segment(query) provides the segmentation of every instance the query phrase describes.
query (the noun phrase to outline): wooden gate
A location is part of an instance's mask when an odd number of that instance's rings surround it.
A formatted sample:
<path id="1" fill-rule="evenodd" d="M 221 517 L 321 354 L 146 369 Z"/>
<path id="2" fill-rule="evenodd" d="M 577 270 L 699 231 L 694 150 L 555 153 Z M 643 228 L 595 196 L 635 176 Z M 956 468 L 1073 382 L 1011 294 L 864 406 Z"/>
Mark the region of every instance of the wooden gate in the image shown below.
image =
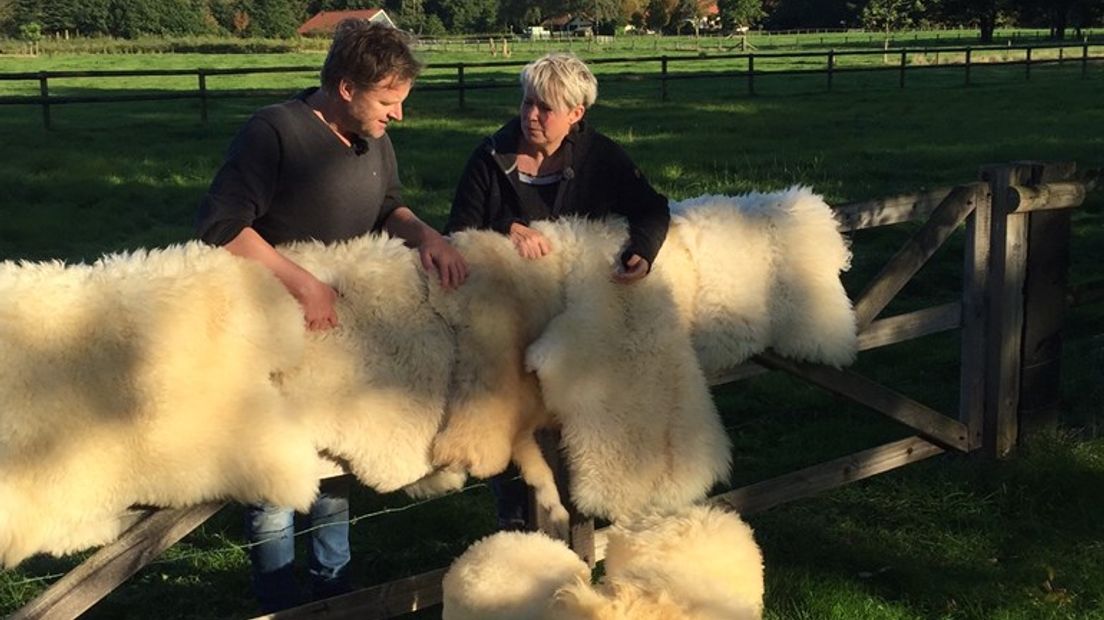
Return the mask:
<path id="1" fill-rule="evenodd" d="M 835 209 L 846 232 L 910 222 L 923 223 L 854 300 L 862 351 L 959 328 L 961 368 L 958 411 L 941 413 L 854 371 L 793 362 L 769 351 L 754 357 L 752 362 L 710 379 L 715 386 L 769 371 L 781 371 L 885 415 L 915 431 L 915 435 L 721 494 L 709 500 L 747 515 L 919 461 L 949 450 L 962 453 L 982 450 L 1001 457 L 1013 450 L 1020 430 L 1047 409 L 1045 394 L 1056 394 L 1057 376 L 1047 364 L 1057 364 L 1055 347 L 1065 295 L 1053 293 L 1056 285 L 1064 292 L 1064 253 L 1068 253 L 1069 209 L 1080 205 L 1099 177 L 1096 171 L 1076 176 L 1073 164 L 1016 163 L 982 168 L 979 181 L 944 189 L 845 205 Z M 183 509 L 150 512 L 114 543 L 100 550 L 15 614 L 12 619 L 60 619 L 78 616 L 221 508 L 219 503 Z M 317 617 L 383 619 L 440 604 L 443 568 L 266 616 L 276 619 Z M 957 301 L 887 317 L 879 315 L 954 232 L 965 224 L 962 289 Z M 595 530 L 593 521 L 572 510 L 570 545 L 591 565 L 605 557 L 605 531 Z M 546 457 L 555 467 L 561 490 L 566 488 L 566 468 L 559 458 L 558 437 L 551 433 L 541 438 Z M 534 503 L 535 529 L 548 523 Z M 1031 392 L 1032 407 L 1021 407 L 1022 395 Z"/>

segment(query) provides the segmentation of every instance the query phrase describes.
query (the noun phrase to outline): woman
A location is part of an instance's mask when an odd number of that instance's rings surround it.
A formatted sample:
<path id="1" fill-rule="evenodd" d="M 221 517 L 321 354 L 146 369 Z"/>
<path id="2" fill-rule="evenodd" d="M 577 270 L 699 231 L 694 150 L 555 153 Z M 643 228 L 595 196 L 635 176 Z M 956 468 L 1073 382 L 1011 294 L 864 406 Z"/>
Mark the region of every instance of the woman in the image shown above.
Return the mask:
<path id="1" fill-rule="evenodd" d="M 549 54 L 526 66 L 520 75 L 523 94 L 519 114 L 481 144 L 470 157 L 456 191 L 447 226 L 449 232 L 470 228 L 493 229 L 508 235 L 523 257 L 536 259 L 553 251 L 547 239 L 528 225 L 535 221 L 573 215 L 601 218 L 612 214 L 624 216 L 629 224 L 629 241 L 622 253 L 614 277 L 624 283 L 639 279 L 648 273 L 665 238 L 669 221 L 667 199 L 655 191 L 621 147 L 594 129 L 584 120 L 585 112 L 597 99 L 597 80 L 584 63 L 571 54 Z"/>
<path id="2" fill-rule="evenodd" d="M 592 72 L 574 54 L 548 54 L 525 67 L 520 75 L 523 97 L 518 115 L 478 146 L 468 161 L 457 188 L 447 225 L 448 233 L 469 228 L 492 229 L 508 235 L 521 256 L 536 260 L 556 250 L 542 234 L 530 227 L 531 222 L 571 215 L 599 218 L 620 214 L 629 222 L 629 238 L 616 263 L 613 279 L 627 284 L 647 276 L 666 237 L 670 217 L 666 198 L 654 190 L 621 147 L 588 125 L 584 117 L 597 98 L 597 82 Z M 518 529 L 526 523 L 527 501 L 524 483 L 510 470 L 491 481 L 498 502 L 499 526 L 506 529 Z"/>

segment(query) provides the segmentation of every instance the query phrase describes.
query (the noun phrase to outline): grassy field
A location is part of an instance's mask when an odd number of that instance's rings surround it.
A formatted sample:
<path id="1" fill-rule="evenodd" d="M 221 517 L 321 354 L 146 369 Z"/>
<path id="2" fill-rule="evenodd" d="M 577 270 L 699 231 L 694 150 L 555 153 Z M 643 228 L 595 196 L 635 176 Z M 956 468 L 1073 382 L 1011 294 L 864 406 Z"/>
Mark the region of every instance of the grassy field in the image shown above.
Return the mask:
<path id="1" fill-rule="evenodd" d="M 1104 502 L 1104 440 L 1098 431 L 1104 387 L 1104 311 L 1098 305 L 1076 308 L 1069 318 L 1063 370 L 1063 433 L 1028 446 L 1016 460 L 997 463 L 951 455 L 750 518 L 766 554 L 770 619 L 1104 619 L 1104 525 L 1095 513 Z M 1102 165 L 1104 78 L 1097 67 L 1085 81 L 1073 66 L 1038 69 L 1029 83 L 998 68 L 977 71 L 974 87 L 963 87 L 960 76 L 923 71 L 902 91 L 893 73 L 838 76 L 832 93 L 823 93 L 823 77 L 766 79 L 756 86 L 760 96 L 748 97 L 740 80 L 694 80 L 672 83 L 669 102 L 659 102 L 654 82 L 622 82 L 605 85 L 590 119 L 625 146 L 659 189 L 674 198 L 808 184 L 837 203 L 973 180 L 980 164 L 1016 160 L 1076 160 L 1089 167 Z M 104 252 L 172 243 L 188 238 L 194 210 L 235 130 L 253 109 L 273 99 L 249 98 L 212 101 L 209 124 L 201 125 L 195 101 L 57 106 L 53 109 L 54 132 L 45 132 L 37 107 L 4 107 L 0 119 L 0 259 L 90 260 Z M 902 426 L 773 373 L 715 391 L 735 448 L 734 486 L 805 466 L 908 434 Z M 222 513 L 87 614 L 91 618 L 151 617 L 176 618 L 244 617 L 253 612 L 237 507 Z M 488 492 L 477 483 L 464 493 L 424 504 L 362 491 L 354 501 L 354 581 L 364 586 L 442 566 L 493 525 Z M 433 223 L 442 224 L 460 168 L 477 141 L 516 111 L 515 91 L 468 92 L 466 109 L 457 108 L 455 93 L 415 92 L 407 104 L 407 120 L 392 130 L 409 203 Z M 857 369 L 942 411 L 957 402 L 957 334 L 951 333 L 864 353 Z M 1074 217 L 1072 280 L 1099 279 L 1104 258 L 1104 202 L 1099 192 Z M 13 611 L 78 561 L 37 558 L 0 575 L 0 615 Z M 894 308 L 952 299 L 959 281 L 960 238 L 909 284 Z M 855 265 L 845 280 L 855 292 L 909 232 L 909 227 L 854 235 Z M 149 56 L 43 58 L 44 67 L 194 66 L 195 57 Z M 232 87 L 296 89 L 310 80 L 269 75 L 266 82 Z M 317 54 L 299 58 L 250 56 L 250 62 L 317 63 Z M 18 70 L 13 59 L 0 57 L 0 71 Z M 203 56 L 205 67 L 235 59 Z"/>

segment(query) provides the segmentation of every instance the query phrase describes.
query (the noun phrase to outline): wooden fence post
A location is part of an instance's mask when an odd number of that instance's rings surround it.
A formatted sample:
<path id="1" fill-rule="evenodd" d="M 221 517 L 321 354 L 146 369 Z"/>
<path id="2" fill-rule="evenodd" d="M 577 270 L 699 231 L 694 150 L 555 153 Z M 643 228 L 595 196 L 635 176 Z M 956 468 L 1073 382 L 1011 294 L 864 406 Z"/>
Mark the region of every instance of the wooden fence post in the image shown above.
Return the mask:
<path id="1" fill-rule="evenodd" d="M 668 59 L 667 55 L 663 55 L 661 59 L 661 74 L 660 78 L 661 82 L 661 101 L 667 102 L 668 98 L 667 84 L 668 66 Z"/>
<path id="2" fill-rule="evenodd" d="M 1088 56 L 1088 47 L 1087 43 L 1083 45 L 1082 51 L 1081 68 L 1081 76 L 1083 79 L 1087 76 Z"/>
<path id="3" fill-rule="evenodd" d="M 1018 413 L 1021 438 L 1057 428 L 1060 385 L 1061 332 L 1066 308 L 1066 296 L 1071 230 L 1071 209 L 1031 211 L 1026 215 L 1028 223 L 1028 249 L 1024 292 L 1025 298 L 1022 356 L 1021 386 Z M 1077 166 L 1071 162 L 1053 163 L 1023 162 L 1029 169 L 1029 184 L 1034 185 L 1066 180 L 1073 176 Z"/>
<path id="4" fill-rule="evenodd" d="M 566 460 L 560 450 L 560 432 L 552 430 L 539 430 L 537 434 L 537 440 L 546 461 L 553 471 L 560 497 L 570 516 L 568 545 L 592 568 L 596 563 L 594 520 L 579 513 L 570 498 L 569 489 L 570 478 Z M 547 515 L 536 502 L 531 488 L 530 490 L 529 516 L 532 521 L 529 525 L 530 529 L 542 531 L 552 536 L 556 534 L 550 526 Z"/>
<path id="5" fill-rule="evenodd" d="M 208 98 L 206 82 L 206 73 L 204 69 L 197 69 L 199 94 L 201 113 L 201 120 L 205 125 L 208 120 Z"/>
<path id="6" fill-rule="evenodd" d="M 835 50 L 833 49 L 828 51 L 827 64 L 827 91 L 832 92 L 833 77 L 835 58 Z"/>
<path id="7" fill-rule="evenodd" d="M 982 447 L 986 396 L 987 329 L 989 310 L 989 277 L 991 260 L 992 194 L 987 188 L 974 194 L 974 209 L 966 222 L 966 243 L 964 255 L 962 303 L 962 324 L 960 342 L 960 380 L 959 421 L 966 425 L 968 430 L 968 445 L 970 450 Z"/>
<path id="8" fill-rule="evenodd" d="M 754 53 L 749 53 L 748 56 L 747 84 L 748 88 L 748 93 L 751 97 L 755 95 L 754 80 L 754 75 L 755 71 L 754 64 L 755 57 Z"/>
<path id="9" fill-rule="evenodd" d="M 1031 77 L 1032 50 L 1032 47 L 1026 48 L 1025 65 L 1025 80 L 1029 81 Z"/>
<path id="10" fill-rule="evenodd" d="M 459 105 L 460 109 L 465 109 L 465 80 L 464 65 L 462 61 L 457 66 L 458 91 Z"/>
<path id="11" fill-rule="evenodd" d="M 50 114 L 50 107 L 48 99 L 49 95 L 48 86 L 48 73 L 45 71 L 39 72 L 40 94 L 42 101 L 42 106 L 44 126 L 46 130 L 52 129 L 52 126 Z"/>
<path id="12" fill-rule="evenodd" d="M 989 322 L 986 340 L 986 399 L 984 429 L 984 442 L 987 454 L 1000 458 L 1010 455 L 1016 444 L 1019 432 L 1017 414 L 1019 404 L 1026 259 L 1028 238 L 1026 215 L 1010 213 L 1008 191 L 1010 186 L 1023 184 L 1030 176 L 1030 167 L 1004 164 L 982 167 L 980 177 L 989 184 L 992 199 L 991 250 Z"/>
<path id="13" fill-rule="evenodd" d="M 900 66 L 899 87 L 903 89 L 905 86 L 905 80 L 907 56 L 907 51 L 903 49 L 900 55 Z"/>

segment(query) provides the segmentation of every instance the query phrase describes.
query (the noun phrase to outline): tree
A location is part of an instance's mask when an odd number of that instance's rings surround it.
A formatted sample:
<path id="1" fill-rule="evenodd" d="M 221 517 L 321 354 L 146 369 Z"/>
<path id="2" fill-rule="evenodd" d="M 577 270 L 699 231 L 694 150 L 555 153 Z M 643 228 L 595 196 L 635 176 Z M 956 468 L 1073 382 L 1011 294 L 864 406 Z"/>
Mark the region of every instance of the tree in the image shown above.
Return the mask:
<path id="1" fill-rule="evenodd" d="M 1018 10 L 1020 21 L 1044 26 L 1049 29 L 1051 38 L 1059 40 L 1065 38 L 1065 33 L 1070 26 L 1077 28 L 1078 32 L 1084 27 L 1091 25 L 1104 9 L 1104 3 L 1100 0 L 1050 0 L 1046 2 L 1039 2 L 1035 0 L 1011 0 L 1014 7 Z"/>
<path id="2" fill-rule="evenodd" d="M 33 21 L 21 25 L 19 28 L 19 37 L 22 41 L 33 44 L 42 40 L 43 36 L 43 30 L 41 24 Z"/>
<path id="3" fill-rule="evenodd" d="M 649 0 L 645 13 L 645 24 L 648 29 L 658 32 L 663 31 L 667 29 L 671 21 L 672 14 L 675 8 L 675 3 L 670 0 Z"/>
<path id="4" fill-rule="evenodd" d="M 80 9 L 73 18 L 73 27 L 75 31 L 83 35 L 109 34 L 111 0 L 82 0 Z"/>
<path id="5" fill-rule="evenodd" d="M 497 23 L 497 13 L 498 5 L 497 0 L 430 0 L 426 5 L 427 14 L 432 13 L 438 16 L 450 33 L 480 33 L 492 31 Z"/>
<path id="6" fill-rule="evenodd" d="M 860 6 L 856 6 L 851 0 L 764 0 L 764 9 L 767 14 L 763 24 L 770 29 L 811 28 L 836 28 L 861 24 L 859 17 Z"/>
<path id="7" fill-rule="evenodd" d="M 296 0 L 265 0 L 253 2 L 252 19 L 250 34 L 254 36 L 261 36 L 287 38 L 295 35 L 297 27 L 303 22 L 304 18 L 301 7 Z"/>
<path id="8" fill-rule="evenodd" d="M 738 28 L 748 28 L 763 18 L 765 14 L 761 0 L 718 0 L 717 4 L 720 14 L 722 29 L 726 32 L 732 32 Z"/>
<path id="9" fill-rule="evenodd" d="M 868 4 L 862 10 L 861 17 L 864 27 L 869 30 L 875 30 L 884 32 L 884 49 L 888 50 L 891 32 L 903 29 L 913 24 L 916 18 L 924 8 L 921 0 L 869 0 Z"/>
<path id="10" fill-rule="evenodd" d="M 939 15 L 947 21 L 956 25 L 971 25 L 978 28 L 981 42 L 991 44 L 996 26 L 1011 9 L 1009 0 L 944 0 L 939 7 Z"/>
<path id="11" fill-rule="evenodd" d="M 526 27 L 538 24 L 546 14 L 542 6 L 529 0 L 502 0 L 499 7 L 499 19 L 506 25 L 515 31 L 522 32 Z"/>
<path id="12" fill-rule="evenodd" d="M 421 34 L 425 26 L 426 17 L 423 0 L 402 0 L 397 21 L 398 26 L 403 29 L 414 33 Z"/>
<path id="13" fill-rule="evenodd" d="M 553 15 L 567 13 L 584 15 L 594 20 L 598 31 L 607 34 L 613 34 L 619 27 L 628 22 L 622 9 L 622 0 L 561 0 L 557 2 L 550 2 L 546 7 L 552 11 L 546 14 Z"/>

